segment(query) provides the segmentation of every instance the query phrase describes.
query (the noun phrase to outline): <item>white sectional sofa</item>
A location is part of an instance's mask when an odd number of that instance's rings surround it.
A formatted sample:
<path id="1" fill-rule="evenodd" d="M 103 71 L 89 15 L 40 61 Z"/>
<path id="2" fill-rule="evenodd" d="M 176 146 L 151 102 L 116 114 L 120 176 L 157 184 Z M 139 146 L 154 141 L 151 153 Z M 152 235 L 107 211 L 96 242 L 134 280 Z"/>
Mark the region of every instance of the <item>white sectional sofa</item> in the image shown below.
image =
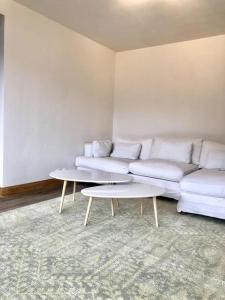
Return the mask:
<path id="1" fill-rule="evenodd" d="M 165 188 L 165 196 L 178 200 L 177 210 L 180 211 L 194 213 L 225 219 L 225 145 L 199 139 L 183 138 L 168 138 L 156 137 L 138 141 L 118 140 L 113 143 L 110 141 L 96 141 L 85 144 L 84 155 L 76 158 L 76 166 L 81 169 L 93 169 L 124 174 L 130 174 L 136 182 L 141 182 L 153 184 Z"/>

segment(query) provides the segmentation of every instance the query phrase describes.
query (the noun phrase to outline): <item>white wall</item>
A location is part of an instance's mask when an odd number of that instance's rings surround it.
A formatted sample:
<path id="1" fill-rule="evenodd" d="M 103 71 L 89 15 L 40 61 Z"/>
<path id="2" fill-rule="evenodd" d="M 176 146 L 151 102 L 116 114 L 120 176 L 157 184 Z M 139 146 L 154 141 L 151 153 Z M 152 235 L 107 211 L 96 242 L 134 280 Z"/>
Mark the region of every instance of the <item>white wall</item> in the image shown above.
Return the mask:
<path id="1" fill-rule="evenodd" d="M 114 61 L 115 55 L 113 51 L 82 36 L 10 0 L 0 0 L 0 13 L 5 14 L 5 63 L 4 78 L 5 82 L 4 129 L 4 155 L 3 178 L 2 186 L 8 186 L 46 179 L 50 171 L 59 168 L 72 166 L 75 156 L 82 153 L 84 142 L 97 138 L 110 138 L 112 130 L 113 91 Z"/>
<path id="2" fill-rule="evenodd" d="M 225 142 L 225 35 L 219 36 L 143 49 L 117 53 L 116 60 L 115 99 L 114 114 L 114 123 L 113 134 L 114 138 L 119 137 L 128 137 L 160 135 L 197 136 L 213 139 L 218 141 Z"/>
<path id="3" fill-rule="evenodd" d="M 3 90 L 4 86 L 3 85 L 3 79 L 4 59 L 4 16 L 2 15 L 0 15 L 0 186 L 1 186 L 3 178 L 3 99 Z"/>
<path id="4" fill-rule="evenodd" d="M 0 165 L 3 177 L 0 173 L 0 186 L 8 186 L 46 179 L 50 171 L 56 168 L 72 166 L 75 156 L 82 153 L 84 142 L 98 138 L 110 138 L 112 131 L 112 120 L 115 53 L 108 49 L 10 0 L 0 0 L 0 13 L 5 15 L 4 106 L 0 111 L 5 117 L 0 119 L 0 130 L 4 127 L 4 138 L 0 146 L 4 146 L 0 154 Z M 116 55 L 115 91 L 113 137 L 125 137 L 148 136 L 162 134 L 199 136 L 225 142 L 225 128 L 224 124 L 225 108 L 225 35 L 208 38 L 131 51 L 121 52 Z"/>

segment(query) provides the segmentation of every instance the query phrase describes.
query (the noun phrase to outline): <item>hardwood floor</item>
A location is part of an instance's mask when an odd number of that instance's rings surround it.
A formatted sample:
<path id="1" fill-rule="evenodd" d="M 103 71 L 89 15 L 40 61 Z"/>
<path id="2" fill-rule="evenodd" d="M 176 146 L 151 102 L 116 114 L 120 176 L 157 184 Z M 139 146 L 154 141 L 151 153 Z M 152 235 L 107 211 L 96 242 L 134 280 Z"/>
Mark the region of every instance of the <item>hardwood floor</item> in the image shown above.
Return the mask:
<path id="1" fill-rule="evenodd" d="M 2 212 L 20 207 L 36 203 L 54 198 L 59 197 L 61 194 L 61 189 L 58 188 L 56 189 L 44 192 L 32 192 L 24 194 L 0 198 L 0 212 Z M 67 192 L 69 193 L 69 188 Z"/>
<path id="2" fill-rule="evenodd" d="M 48 200 L 53 198 L 60 197 L 62 192 L 62 188 L 55 188 L 53 189 L 39 192 L 37 191 L 11 196 L 7 196 L 0 198 L 0 213 L 9 210 L 28 205 Z M 94 186 L 90 184 L 77 184 L 76 192 L 77 191 L 78 192 L 82 189 L 89 186 Z M 69 183 L 66 191 L 66 195 L 72 193 L 72 185 L 73 184 Z"/>

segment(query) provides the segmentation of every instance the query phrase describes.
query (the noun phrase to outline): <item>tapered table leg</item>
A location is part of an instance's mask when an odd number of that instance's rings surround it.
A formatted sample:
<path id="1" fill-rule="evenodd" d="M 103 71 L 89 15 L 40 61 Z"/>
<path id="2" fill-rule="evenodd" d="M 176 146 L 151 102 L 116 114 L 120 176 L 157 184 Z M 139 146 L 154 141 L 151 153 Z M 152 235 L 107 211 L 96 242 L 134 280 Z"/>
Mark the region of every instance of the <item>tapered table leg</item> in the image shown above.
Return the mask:
<path id="1" fill-rule="evenodd" d="M 158 222 L 157 207 L 157 202 L 156 197 L 153 197 L 153 204 L 154 208 L 155 222 L 157 228 L 158 226 Z"/>
<path id="2" fill-rule="evenodd" d="M 116 215 L 114 213 L 114 208 L 113 199 L 111 199 L 111 206 L 112 216 Z"/>
<path id="3" fill-rule="evenodd" d="M 86 214 L 85 219 L 84 226 L 88 225 L 87 224 L 88 219 L 90 211 L 90 210 L 92 203 L 92 197 L 89 197 L 89 200 Z"/>
<path id="4" fill-rule="evenodd" d="M 60 205 L 59 212 L 61 214 L 63 206 L 65 195 L 65 193 L 67 185 L 67 181 L 65 181 L 64 180 L 62 193 Z"/>
<path id="5" fill-rule="evenodd" d="M 140 212 L 142 216 L 143 214 L 143 200 L 141 198 L 141 209 Z"/>
<path id="6" fill-rule="evenodd" d="M 119 207 L 119 203 L 118 199 L 115 199 L 117 207 Z"/>
<path id="7" fill-rule="evenodd" d="M 74 182 L 73 187 L 73 201 L 75 201 L 76 185 L 76 182 Z"/>

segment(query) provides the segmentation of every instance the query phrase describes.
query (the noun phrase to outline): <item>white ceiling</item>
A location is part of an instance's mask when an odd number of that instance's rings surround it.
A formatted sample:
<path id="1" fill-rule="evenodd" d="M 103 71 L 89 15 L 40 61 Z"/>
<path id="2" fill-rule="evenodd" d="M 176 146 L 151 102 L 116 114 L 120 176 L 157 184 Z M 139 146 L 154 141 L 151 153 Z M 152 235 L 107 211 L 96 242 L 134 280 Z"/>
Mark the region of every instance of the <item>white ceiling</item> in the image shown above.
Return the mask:
<path id="1" fill-rule="evenodd" d="M 225 0 L 14 0 L 74 30 L 108 47 L 117 51 L 127 50 L 176 42 L 206 37 L 225 33 Z"/>

